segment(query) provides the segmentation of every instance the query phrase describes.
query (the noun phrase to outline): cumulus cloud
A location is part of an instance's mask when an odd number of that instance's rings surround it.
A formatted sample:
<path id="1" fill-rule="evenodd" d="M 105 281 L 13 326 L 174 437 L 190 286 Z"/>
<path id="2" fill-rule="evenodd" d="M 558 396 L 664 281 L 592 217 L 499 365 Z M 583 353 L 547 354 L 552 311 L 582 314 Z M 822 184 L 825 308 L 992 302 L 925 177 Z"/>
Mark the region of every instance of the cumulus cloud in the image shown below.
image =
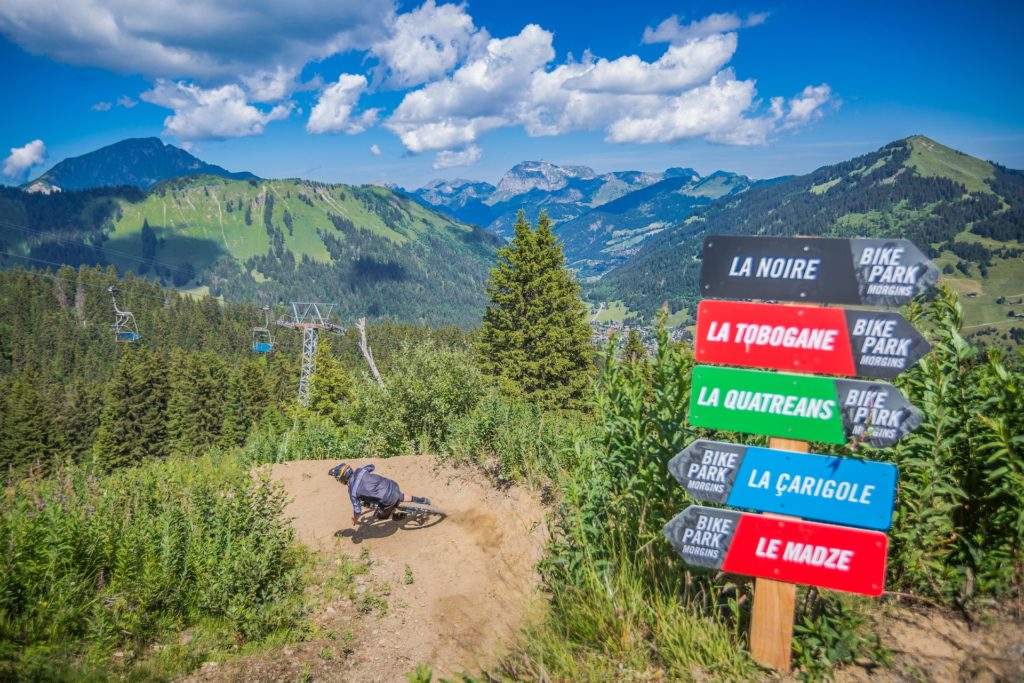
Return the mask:
<path id="1" fill-rule="evenodd" d="M 523 101 L 523 95 L 528 93 L 533 73 L 555 58 L 551 33 L 531 23 L 517 35 L 504 39 L 491 39 L 478 57 L 469 60 L 446 79 L 436 81 L 406 95 L 386 125 L 399 136 L 406 148 L 415 153 L 467 146 L 488 130 L 515 122 L 514 107 L 530 104 Z"/>
<path id="2" fill-rule="evenodd" d="M 30 52 L 75 65 L 105 68 L 120 73 L 140 73 L 150 78 L 197 79 L 222 82 L 242 74 L 275 69 L 279 64 L 289 69 L 350 49 L 365 50 L 386 36 L 386 27 L 394 20 L 393 0 L 337 0 L 327 3 L 316 0 L 254 0 L 250 2 L 224 2 L 220 0 L 164 0 L 158 3 L 117 0 L 4 0 L 0 5 L 0 34 Z"/>
<path id="3" fill-rule="evenodd" d="M 830 88 L 826 83 L 815 87 L 808 86 L 797 96 L 790 101 L 788 114 L 786 113 L 783 124 L 784 128 L 792 128 L 806 125 L 820 118 L 822 114 L 822 106 L 831 99 L 832 93 Z"/>
<path id="4" fill-rule="evenodd" d="M 355 114 L 355 107 L 360 97 L 367 87 L 367 80 L 363 75 L 342 74 L 337 82 L 327 87 L 322 93 L 318 102 L 311 111 L 306 127 L 307 132 L 318 134 L 343 132 L 349 134 L 358 134 L 375 124 L 379 113 L 379 109 L 371 109 Z"/>
<path id="5" fill-rule="evenodd" d="M 164 133 L 174 136 L 182 141 L 231 138 L 262 134 L 267 124 L 272 121 L 287 118 L 290 113 L 290 105 L 279 105 L 268 111 L 264 111 L 248 103 L 242 88 L 236 84 L 207 89 L 189 83 L 158 80 L 154 88 L 141 94 L 141 100 L 171 109 L 175 112 L 164 120 Z"/>
<path id="6" fill-rule="evenodd" d="M 42 140 L 36 139 L 19 148 L 11 148 L 9 156 L 4 160 L 3 169 L 3 175 L 13 179 L 22 179 L 32 167 L 42 163 L 46 156 L 46 147 Z"/>
<path id="7" fill-rule="evenodd" d="M 117 99 L 116 104 L 121 107 L 129 109 L 134 108 L 138 103 L 136 100 L 129 96 L 122 96 Z"/>
<path id="8" fill-rule="evenodd" d="M 483 156 L 483 152 L 481 148 L 475 145 L 470 145 L 464 149 L 458 150 L 446 150 L 439 152 L 436 156 L 432 166 L 436 170 L 448 168 L 473 165 L 478 162 Z"/>
<path id="9" fill-rule="evenodd" d="M 374 156 L 380 156 L 382 152 L 380 148 L 377 144 L 372 144 L 369 149 L 370 153 Z"/>
<path id="10" fill-rule="evenodd" d="M 766 13 L 752 14 L 745 19 L 731 13 L 716 13 L 684 25 L 680 25 L 678 15 L 673 15 L 663 21 L 655 28 L 646 27 L 643 37 L 643 43 L 647 44 L 668 42 L 674 44 L 681 44 L 691 40 L 711 35 L 730 32 L 743 28 L 759 25 L 765 21 L 768 15 Z"/>
<path id="11" fill-rule="evenodd" d="M 479 52 L 489 38 L 486 30 L 478 30 L 465 10 L 465 6 L 448 4 L 437 6 L 433 0 L 428 0 L 422 6 L 410 12 L 397 16 L 390 36 L 374 45 L 371 50 L 372 54 L 381 60 L 381 65 L 389 74 L 387 81 L 389 85 L 402 88 L 419 85 L 441 77 L 453 70 L 458 63 Z"/>
<path id="12" fill-rule="evenodd" d="M 103 101 L 93 104 L 90 108 L 94 111 L 106 112 L 110 110 L 113 106 L 111 102 Z"/>
<path id="13" fill-rule="evenodd" d="M 262 103 L 277 102 L 291 95 L 298 88 L 297 79 L 300 71 L 299 67 L 286 67 L 278 64 L 273 70 L 260 70 L 251 75 L 242 77 L 242 81 L 246 87 L 250 100 Z"/>
<path id="14" fill-rule="evenodd" d="M 458 67 L 452 74 L 407 94 L 386 123 L 410 152 L 440 151 L 437 164 L 464 158 L 486 132 L 500 127 L 521 126 L 531 136 L 557 135 L 580 130 L 604 130 L 607 141 L 625 143 L 664 143 L 700 137 L 715 143 L 742 145 L 764 144 L 776 133 L 806 125 L 819 117 L 832 92 L 827 85 L 809 86 L 792 100 L 776 97 L 765 107 L 758 96 L 754 80 L 740 80 L 727 65 L 737 51 L 737 29 L 762 22 L 765 15 L 753 15 L 744 19 L 723 13 L 681 26 L 676 16 L 647 31 L 647 42 L 669 42 L 662 56 L 651 62 L 632 54 L 611 60 L 585 54 L 581 62 L 570 60 L 552 67 L 554 52 L 551 33 L 532 24 L 513 37 L 489 40 L 485 49 Z"/>
<path id="15" fill-rule="evenodd" d="M 636 94 L 674 92 L 706 82 L 730 61 L 737 48 L 737 38 L 735 33 L 706 36 L 678 46 L 673 45 L 654 63 L 645 62 L 636 55 L 625 56 L 614 60 L 599 59 L 584 75 L 565 80 L 564 87 L 592 92 L 613 93 L 632 93 Z"/>

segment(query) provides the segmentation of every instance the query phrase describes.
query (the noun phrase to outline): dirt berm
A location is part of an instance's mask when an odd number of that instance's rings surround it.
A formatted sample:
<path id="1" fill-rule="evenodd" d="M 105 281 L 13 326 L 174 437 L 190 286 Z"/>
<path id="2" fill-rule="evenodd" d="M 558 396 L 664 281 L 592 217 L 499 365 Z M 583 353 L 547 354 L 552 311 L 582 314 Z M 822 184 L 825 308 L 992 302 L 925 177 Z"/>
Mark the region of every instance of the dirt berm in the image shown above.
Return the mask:
<path id="1" fill-rule="evenodd" d="M 316 681 L 402 681 L 420 663 L 428 663 L 438 677 L 491 665 L 526 617 L 539 604 L 534 566 L 540 558 L 546 535 L 544 512 L 535 493 L 520 489 L 497 491 L 480 474 L 438 466 L 430 456 L 405 456 L 374 461 L 377 473 L 397 481 L 405 493 L 428 497 L 449 516 L 436 525 L 418 529 L 399 522 L 379 522 L 353 530 L 348 490 L 326 474 L 335 461 L 297 461 L 271 466 L 271 476 L 282 483 L 291 501 L 287 509 L 299 541 L 316 550 L 326 574 L 345 556 L 370 571 L 352 578 L 355 600 L 349 586 L 317 589 L 336 596 L 322 602 L 314 617 L 319 634 L 312 640 L 217 665 L 208 662 L 190 680 L 217 681 L 295 681 L 300 675 Z M 355 468 L 372 461 L 351 460 Z"/>

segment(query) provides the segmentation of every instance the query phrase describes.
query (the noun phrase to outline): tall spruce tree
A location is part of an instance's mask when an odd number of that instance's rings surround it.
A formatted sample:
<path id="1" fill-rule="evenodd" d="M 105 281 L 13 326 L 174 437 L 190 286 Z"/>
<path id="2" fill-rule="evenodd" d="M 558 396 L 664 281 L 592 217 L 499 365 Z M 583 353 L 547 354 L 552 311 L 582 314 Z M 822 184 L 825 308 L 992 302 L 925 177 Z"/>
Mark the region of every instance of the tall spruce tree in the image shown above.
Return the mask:
<path id="1" fill-rule="evenodd" d="M 347 422 L 351 413 L 351 405 L 355 398 L 352 380 L 340 362 L 333 354 L 330 340 L 324 335 L 318 344 L 316 371 L 310 380 L 310 394 L 308 408 L 311 412 L 327 417 L 340 426 Z"/>
<path id="2" fill-rule="evenodd" d="M 161 457 L 167 455 L 167 405 L 169 392 L 166 360 L 160 352 L 132 348 L 122 355 L 113 378 L 107 384 L 97 437 L 93 449 L 94 463 L 105 469 L 137 464 L 146 457 Z"/>
<path id="3" fill-rule="evenodd" d="M 505 386 L 549 408 L 573 408 L 581 403 L 589 385 L 589 372 L 592 366 L 593 349 L 590 343 L 591 334 L 578 284 L 566 268 L 561 246 L 553 235 L 548 217 L 543 211 L 534 230 L 520 210 L 514 229 L 514 236 L 510 243 L 498 251 L 498 264 L 491 272 L 485 289 L 490 302 L 484 314 L 479 347 L 481 366 L 485 373 L 500 378 Z"/>

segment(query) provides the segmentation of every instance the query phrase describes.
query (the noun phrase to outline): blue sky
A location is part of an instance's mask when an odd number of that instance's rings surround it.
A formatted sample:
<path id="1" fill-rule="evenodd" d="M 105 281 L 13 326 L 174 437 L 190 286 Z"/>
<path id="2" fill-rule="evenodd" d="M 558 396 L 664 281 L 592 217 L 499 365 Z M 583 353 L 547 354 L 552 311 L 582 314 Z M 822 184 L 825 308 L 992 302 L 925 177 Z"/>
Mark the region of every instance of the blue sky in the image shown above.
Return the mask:
<path id="1" fill-rule="evenodd" d="M 400 3 L 383 0 L 320 2 L 316 0 L 168 0 L 159 4 L 118 0 L 0 0 L 0 83 L 6 96 L 0 115 L 0 154 L 4 183 L 20 183 L 61 160 L 128 137 L 155 136 L 187 148 L 205 161 L 267 177 L 299 177 L 346 183 L 393 181 L 410 188 L 437 177 L 464 177 L 494 182 L 516 162 L 531 159 L 590 166 L 601 171 L 689 166 L 705 174 L 720 168 L 759 177 L 808 172 L 918 132 L 975 156 L 1024 169 L 1024 61 L 1019 50 L 1024 3 L 830 3 L 536 2 Z"/>

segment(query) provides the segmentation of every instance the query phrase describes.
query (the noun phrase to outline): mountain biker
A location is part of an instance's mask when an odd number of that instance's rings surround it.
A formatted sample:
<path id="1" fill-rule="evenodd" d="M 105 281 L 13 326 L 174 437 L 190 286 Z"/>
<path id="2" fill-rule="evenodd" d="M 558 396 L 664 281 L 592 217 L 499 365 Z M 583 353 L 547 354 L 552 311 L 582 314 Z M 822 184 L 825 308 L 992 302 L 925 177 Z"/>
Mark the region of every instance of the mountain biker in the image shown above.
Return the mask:
<path id="1" fill-rule="evenodd" d="M 397 482 L 373 473 L 376 467 L 372 464 L 355 469 L 344 462 L 329 470 L 329 474 L 341 483 L 347 485 L 353 508 L 352 520 L 354 525 L 359 523 L 363 503 L 377 505 L 376 519 L 386 520 L 391 518 L 399 502 L 411 502 L 424 505 L 431 505 L 428 498 L 403 494 Z M 404 513 L 397 513 L 394 519 L 403 519 Z"/>

